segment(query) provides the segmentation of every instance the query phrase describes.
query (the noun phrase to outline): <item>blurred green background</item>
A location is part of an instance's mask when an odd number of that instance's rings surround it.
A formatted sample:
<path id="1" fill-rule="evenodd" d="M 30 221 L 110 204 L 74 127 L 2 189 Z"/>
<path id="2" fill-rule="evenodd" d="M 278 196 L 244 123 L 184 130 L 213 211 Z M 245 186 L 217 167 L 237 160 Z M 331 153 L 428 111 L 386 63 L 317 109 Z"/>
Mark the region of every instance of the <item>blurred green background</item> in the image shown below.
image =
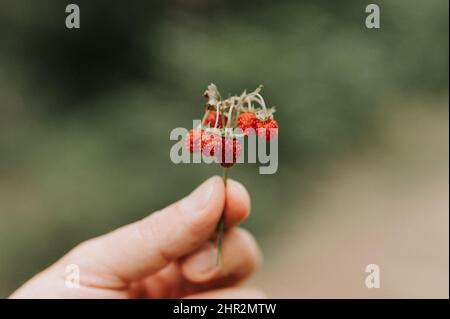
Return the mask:
<path id="1" fill-rule="evenodd" d="M 362 1 L 214 1 L 199 0 L 157 1 L 74 1 L 81 8 L 81 30 L 69 30 L 64 27 L 66 2 L 55 0 L 33 1 L 1 0 L 0 9 L 0 296 L 6 297 L 22 282 L 54 261 L 79 242 L 135 220 L 180 198 L 209 176 L 222 173 L 217 164 L 174 165 L 169 158 L 169 132 L 176 127 L 190 127 L 193 119 L 200 118 L 204 101 L 201 95 L 208 84 L 213 81 L 225 97 L 264 84 L 263 94 L 268 104 L 277 106 L 277 119 L 280 125 L 279 169 L 276 175 L 259 175 L 255 164 L 241 164 L 234 166 L 229 175 L 246 185 L 252 195 L 252 216 L 245 224 L 261 242 L 264 250 L 277 223 L 291 219 L 293 202 L 308 197 L 315 186 L 313 176 L 334 161 L 378 143 L 383 132 L 378 124 L 379 119 L 397 107 L 407 112 L 409 105 L 418 100 L 448 99 L 448 0 L 414 1 L 375 1 L 381 7 L 381 29 L 367 29 L 364 24 L 366 3 Z M 431 104 L 429 108 L 447 108 L 447 103 Z"/>

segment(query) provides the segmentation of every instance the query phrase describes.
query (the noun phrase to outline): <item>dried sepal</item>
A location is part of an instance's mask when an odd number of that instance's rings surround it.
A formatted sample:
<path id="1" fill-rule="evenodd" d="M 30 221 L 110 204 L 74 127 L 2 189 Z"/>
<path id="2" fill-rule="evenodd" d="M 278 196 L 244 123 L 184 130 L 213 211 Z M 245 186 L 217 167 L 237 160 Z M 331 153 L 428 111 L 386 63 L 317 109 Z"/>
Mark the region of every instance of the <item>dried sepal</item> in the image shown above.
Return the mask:
<path id="1" fill-rule="evenodd" d="M 207 90 L 204 91 L 203 95 L 207 100 L 206 106 L 209 108 L 214 107 L 212 108 L 216 108 L 218 103 L 221 99 L 220 93 L 219 92 L 215 84 L 211 83 L 212 84 L 208 85 Z"/>

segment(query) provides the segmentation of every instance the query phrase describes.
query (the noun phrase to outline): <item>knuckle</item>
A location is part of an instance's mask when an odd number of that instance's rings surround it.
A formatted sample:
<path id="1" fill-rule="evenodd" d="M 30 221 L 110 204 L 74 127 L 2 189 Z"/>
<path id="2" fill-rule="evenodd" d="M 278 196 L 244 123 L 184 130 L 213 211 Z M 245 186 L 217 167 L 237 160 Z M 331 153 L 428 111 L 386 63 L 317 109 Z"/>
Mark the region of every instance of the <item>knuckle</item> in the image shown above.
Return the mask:
<path id="1" fill-rule="evenodd" d="M 148 246 L 155 247 L 159 256 L 165 261 L 169 261 L 169 253 L 165 251 L 164 246 L 159 243 L 165 243 L 170 239 L 166 237 L 165 232 L 160 229 L 162 228 L 161 221 L 161 210 L 153 213 L 136 224 L 136 231 L 140 240 L 144 246 Z"/>
<path id="2" fill-rule="evenodd" d="M 175 206 L 176 217 L 179 222 L 181 226 L 187 233 L 189 237 L 195 239 L 200 238 L 202 239 L 204 234 L 215 228 L 216 224 L 217 224 L 218 220 L 211 218 L 188 218 L 191 217 L 187 214 L 178 202 Z"/>

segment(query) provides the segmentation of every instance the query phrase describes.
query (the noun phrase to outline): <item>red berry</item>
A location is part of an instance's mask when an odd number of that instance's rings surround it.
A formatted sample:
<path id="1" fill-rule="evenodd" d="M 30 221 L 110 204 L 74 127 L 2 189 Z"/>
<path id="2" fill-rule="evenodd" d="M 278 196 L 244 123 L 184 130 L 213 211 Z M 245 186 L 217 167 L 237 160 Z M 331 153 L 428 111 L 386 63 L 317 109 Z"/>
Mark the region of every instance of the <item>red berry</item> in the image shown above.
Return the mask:
<path id="1" fill-rule="evenodd" d="M 208 132 L 204 132 L 203 136 L 202 137 L 202 144 L 201 142 L 202 153 L 207 156 L 214 156 L 215 152 L 220 152 L 222 145 L 220 136 L 214 133 Z"/>
<path id="2" fill-rule="evenodd" d="M 278 123 L 273 119 L 269 119 L 265 121 L 257 121 L 256 125 L 257 127 L 258 136 L 262 138 L 264 138 L 268 141 L 272 138 L 276 137 L 278 133 Z"/>
<path id="3" fill-rule="evenodd" d="M 209 124 L 210 127 L 215 127 L 217 112 L 215 111 L 210 111 L 208 115 L 204 121 L 203 125 L 207 126 Z M 222 128 L 222 117 L 219 113 L 217 128 Z M 225 116 L 225 126 L 227 122 L 227 119 Z"/>
<path id="4" fill-rule="evenodd" d="M 251 112 L 242 112 L 238 117 L 237 121 L 237 125 L 242 131 L 245 135 L 249 135 L 250 129 L 252 129 L 256 131 L 256 127 L 257 119 L 255 113 Z"/>
<path id="5" fill-rule="evenodd" d="M 229 167 L 233 166 L 235 162 L 236 162 L 240 155 L 242 150 L 242 146 L 236 138 L 222 138 L 221 145 L 222 143 L 222 148 L 220 153 L 216 155 L 216 159 L 217 158 L 219 163 L 224 167 Z"/>
<path id="6" fill-rule="evenodd" d="M 186 136 L 185 143 L 186 143 L 186 147 L 191 151 L 189 152 L 198 152 L 201 150 L 202 144 L 202 140 L 203 130 L 198 128 L 199 129 L 194 129 L 189 131 Z"/>

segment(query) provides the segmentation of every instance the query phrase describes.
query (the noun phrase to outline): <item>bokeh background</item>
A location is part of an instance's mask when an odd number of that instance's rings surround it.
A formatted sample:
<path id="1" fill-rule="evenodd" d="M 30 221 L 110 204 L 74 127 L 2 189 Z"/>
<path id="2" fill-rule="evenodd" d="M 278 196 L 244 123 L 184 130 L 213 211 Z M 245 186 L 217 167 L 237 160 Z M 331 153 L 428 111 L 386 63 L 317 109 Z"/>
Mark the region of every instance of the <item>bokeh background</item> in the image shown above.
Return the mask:
<path id="1" fill-rule="evenodd" d="M 381 30 L 365 28 L 365 1 L 224 1 L 188 0 L 166 1 L 74 1 L 81 8 L 81 30 L 65 29 L 65 1 L 0 0 L 0 297 L 6 297 L 26 279 L 44 268 L 81 241 L 133 221 L 182 197 L 207 177 L 222 172 L 215 164 L 175 165 L 169 160 L 169 132 L 176 127 L 190 127 L 192 120 L 200 118 L 204 102 L 201 93 L 213 81 L 225 96 L 264 84 L 263 94 L 270 105 L 277 105 L 280 128 L 279 171 L 274 175 L 259 175 L 255 164 L 237 164 L 229 174 L 246 185 L 252 195 L 252 215 L 244 226 L 256 235 L 265 254 L 265 266 L 249 284 L 264 288 L 270 296 L 291 298 L 312 297 L 448 297 L 449 268 L 448 145 L 448 0 L 411 1 L 374 1 L 381 7 Z M 377 263 L 381 269 L 381 288 L 369 290 L 364 285 L 366 264 Z"/>

